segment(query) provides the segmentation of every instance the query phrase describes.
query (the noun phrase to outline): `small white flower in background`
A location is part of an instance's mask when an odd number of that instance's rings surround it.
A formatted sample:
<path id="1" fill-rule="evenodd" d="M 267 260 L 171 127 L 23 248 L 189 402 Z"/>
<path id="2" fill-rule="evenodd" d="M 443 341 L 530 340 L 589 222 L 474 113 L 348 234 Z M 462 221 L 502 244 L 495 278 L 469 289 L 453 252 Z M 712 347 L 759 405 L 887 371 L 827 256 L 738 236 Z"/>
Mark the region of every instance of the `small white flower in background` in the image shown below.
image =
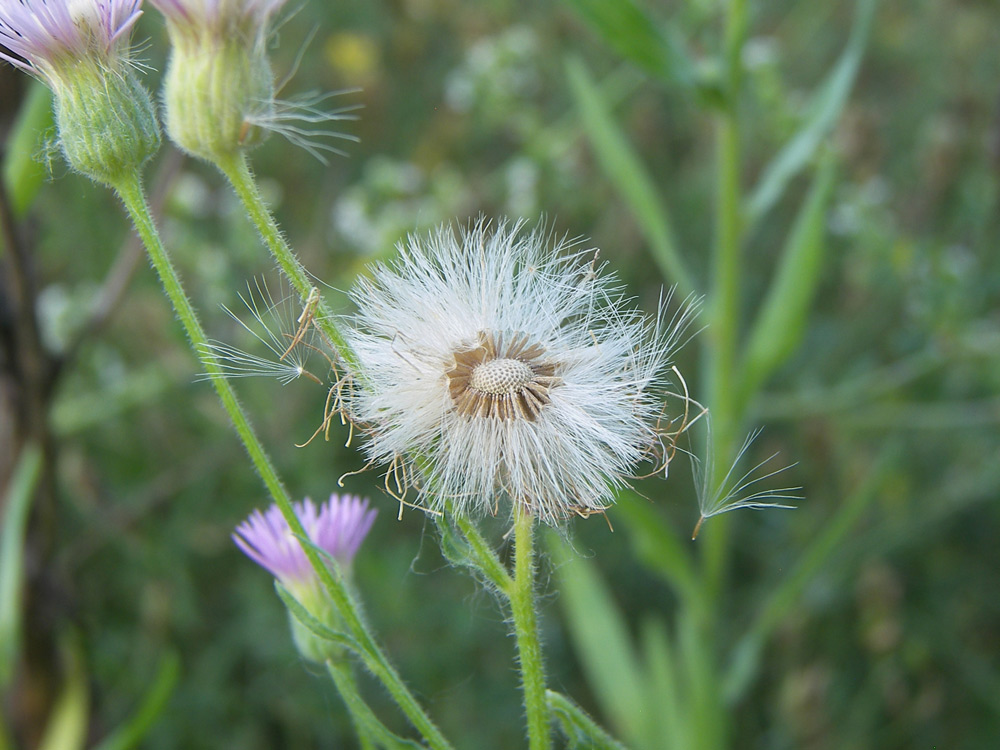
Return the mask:
<path id="1" fill-rule="evenodd" d="M 427 239 L 411 237 L 393 265 L 376 267 L 372 279 L 360 281 L 352 295 L 359 308 L 347 337 L 359 363 L 344 403 L 353 421 L 367 436 L 366 451 L 371 463 L 388 464 L 385 486 L 403 502 L 409 489 L 417 491 L 412 503 L 433 511 L 451 510 L 460 514 L 497 513 L 501 502 L 507 500 L 548 524 L 605 510 L 645 459 L 665 468 L 679 419 L 671 423 L 665 409 L 670 360 L 692 318 L 694 307 L 687 303 L 668 323 L 662 309 L 652 318 L 634 310 L 615 275 L 605 272 L 594 251 L 574 250 L 572 244 L 504 222 L 493 229 L 482 221 L 462 232 L 443 226 Z"/>

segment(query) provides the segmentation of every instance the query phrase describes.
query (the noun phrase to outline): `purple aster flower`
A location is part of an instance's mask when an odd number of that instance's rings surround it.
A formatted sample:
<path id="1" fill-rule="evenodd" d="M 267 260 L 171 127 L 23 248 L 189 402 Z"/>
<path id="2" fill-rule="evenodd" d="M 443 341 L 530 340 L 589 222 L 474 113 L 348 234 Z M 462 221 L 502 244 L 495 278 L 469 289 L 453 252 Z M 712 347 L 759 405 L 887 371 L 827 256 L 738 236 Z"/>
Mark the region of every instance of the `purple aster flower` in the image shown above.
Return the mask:
<path id="1" fill-rule="evenodd" d="M 293 534 L 277 506 L 273 505 L 265 512 L 255 511 L 238 527 L 232 537 L 243 552 L 289 587 L 300 586 L 314 582 L 314 572 L 298 540 Z M 353 496 L 338 497 L 335 493 L 327 502 L 317 507 L 309 498 L 295 505 L 295 511 L 311 541 L 334 558 L 342 565 L 349 566 L 375 519 L 377 511 L 368 507 L 368 500 Z"/>
<path id="2" fill-rule="evenodd" d="M 271 18 L 287 0 L 149 0 L 162 13 L 170 24 L 179 28 L 187 28 L 190 32 L 205 31 L 213 33 L 223 33 L 240 27 L 263 34 Z"/>
<path id="3" fill-rule="evenodd" d="M 74 66 L 83 60 L 92 60 L 110 67 L 119 59 L 128 59 L 128 35 L 142 12 L 140 8 L 141 0 L 0 0 L 0 58 L 52 84 L 62 68 Z"/>

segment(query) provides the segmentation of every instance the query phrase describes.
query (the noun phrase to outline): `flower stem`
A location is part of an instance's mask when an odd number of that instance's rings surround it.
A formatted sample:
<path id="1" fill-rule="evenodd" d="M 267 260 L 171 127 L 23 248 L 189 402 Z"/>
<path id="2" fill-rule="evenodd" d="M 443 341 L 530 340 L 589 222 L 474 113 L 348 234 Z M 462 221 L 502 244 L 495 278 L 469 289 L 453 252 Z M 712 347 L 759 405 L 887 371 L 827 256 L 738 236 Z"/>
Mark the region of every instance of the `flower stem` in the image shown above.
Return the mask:
<path id="1" fill-rule="evenodd" d="M 513 583 L 509 591 L 509 597 L 517 644 L 528 729 L 529 750 L 549 750 L 551 743 L 549 713 L 546 701 L 546 689 L 541 647 L 538 634 L 534 592 L 534 576 L 533 517 L 523 509 L 515 507 L 515 566 Z"/>
<path id="2" fill-rule="evenodd" d="M 303 550 L 344 620 L 350 633 L 361 646 L 366 663 L 394 697 L 404 713 L 434 749 L 447 750 L 451 746 L 416 701 L 368 631 L 344 583 L 331 572 L 318 552 L 309 544 L 303 544 Z M 139 176 L 137 172 L 122 177 L 113 187 L 123 202 L 146 248 L 152 263 L 196 353 L 205 351 L 207 340 L 203 329 L 157 232 Z M 203 360 L 218 395 L 253 463 L 293 533 L 301 539 L 307 540 L 308 536 L 293 508 L 292 502 L 222 370 L 209 356 Z"/>
<path id="3" fill-rule="evenodd" d="M 707 377 L 717 475 L 709 478 L 714 489 L 723 479 L 736 445 L 736 435 L 743 417 L 732 378 L 737 369 L 741 307 L 743 220 L 741 181 L 742 153 L 740 135 L 739 97 L 742 83 L 742 51 L 747 25 L 747 0 L 730 0 L 727 8 L 724 49 L 726 104 L 718 114 L 715 125 L 716 147 L 716 222 L 713 254 L 709 337 L 710 353 Z M 727 519 L 720 518 L 704 546 L 705 583 L 708 601 L 718 600 L 724 580 L 729 535 Z"/>
<path id="4" fill-rule="evenodd" d="M 241 151 L 215 163 L 231 183 L 252 222 L 253 222 L 272 255 L 304 302 L 308 299 L 315 286 L 309 275 L 288 244 L 261 195 L 247 158 Z M 321 296 L 318 303 L 318 312 L 314 321 L 350 369 L 356 371 L 354 354 L 336 324 L 336 318 Z"/>
<path id="5" fill-rule="evenodd" d="M 157 232 L 138 173 L 126 175 L 113 186 L 125 206 L 144 245 L 166 293 L 179 317 L 194 350 L 199 355 L 207 350 L 207 339 L 197 315 L 184 291 L 179 278 Z M 275 501 L 284 512 L 286 506 L 294 518 L 291 501 L 274 468 L 222 370 L 213 358 L 199 356 L 211 377 L 211 381 L 254 465 Z M 301 524 L 291 527 L 296 531 L 301 530 Z"/>

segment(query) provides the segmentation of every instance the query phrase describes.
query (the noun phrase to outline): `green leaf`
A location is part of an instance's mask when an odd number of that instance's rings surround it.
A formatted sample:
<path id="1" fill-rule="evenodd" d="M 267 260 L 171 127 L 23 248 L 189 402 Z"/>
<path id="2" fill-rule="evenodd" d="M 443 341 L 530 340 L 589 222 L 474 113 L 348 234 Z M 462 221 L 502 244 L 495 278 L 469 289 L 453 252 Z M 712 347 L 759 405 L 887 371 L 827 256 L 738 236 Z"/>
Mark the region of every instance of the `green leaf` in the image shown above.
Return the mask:
<path id="1" fill-rule="evenodd" d="M 808 109 L 803 126 L 782 149 L 764 171 L 756 187 L 748 200 L 745 213 L 748 228 L 770 210 L 780 198 L 791 179 L 807 165 L 840 116 L 856 77 L 866 44 L 877 0 L 858 0 L 854 23 L 849 40 L 841 56 L 815 95 Z"/>
<path id="2" fill-rule="evenodd" d="M 750 333 L 743 368 L 742 398 L 746 401 L 774 370 L 783 363 L 799 344 L 806 326 L 812 301 L 818 284 L 825 252 L 825 219 L 835 180 L 835 157 L 828 151 L 820 162 L 810 190 L 786 241 L 778 267 Z"/>
<path id="3" fill-rule="evenodd" d="M 578 555 L 553 533 L 549 538 L 549 546 L 560 584 L 560 600 L 573 644 L 589 685 L 618 733 L 628 744 L 635 745 L 642 736 L 641 729 L 644 723 L 645 691 L 642 667 L 632 646 L 626 620 L 592 563 Z"/>
<path id="4" fill-rule="evenodd" d="M 170 650 L 161 657 L 156 677 L 133 716 L 96 746 L 94 750 L 129 750 L 138 746 L 153 727 L 172 695 L 180 675 L 180 659 L 176 651 Z"/>
<path id="5" fill-rule="evenodd" d="M 278 594 L 293 617 L 308 630 L 319 638 L 338 644 L 360 654 L 362 651 L 354 639 L 343 633 L 331 629 L 317 619 L 279 582 L 275 580 L 275 587 Z"/>
<path id="6" fill-rule="evenodd" d="M 630 536 L 630 541 L 636 557 L 653 572 L 659 576 L 690 603 L 700 600 L 700 591 L 690 555 L 674 532 L 669 527 L 665 519 L 648 500 L 631 491 L 624 491 L 619 496 L 615 509 L 615 517 L 624 521 Z"/>
<path id="7" fill-rule="evenodd" d="M 566 67 L 573 96 L 581 117 L 583 128 L 605 173 L 621 194 L 650 245 L 654 259 L 666 279 L 676 285 L 683 298 L 696 292 L 691 277 L 677 249 L 668 210 L 645 166 L 614 121 L 600 89 L 595 85 L 582 61 L 572 58 L 567 60 Z"/>
<path id="8" fill-rule="evenodd" d="M 2 178 L 16 216 L 22 216 L 30 205 L 47 175 L 47 170 L 35 159 L 44 145 L 45 136 L 54 129 L 51 92 L 48 87 L 37 81 L 33 81 L 19 112 L 5 148 Z"/>
<path id="9" fill-rule="evenodd" d="M 560 693 L 546 689 L 546 700 L 550 711 L 562 730 L 567 739 L 567 747 L 571 750 L 625 750 L 624 746 L 609 735 L 588 715 L 570 699 Z"/>
<path id="10" fill-rule="evenodd" d="M 691 717 L 686 701 L 686 690 L 677 668 L 668 633 L 663 622 L 658 619 L 650 618 L 643 621 L 641 635 L 643 660 L 648 670 L 648 705 L 657 707 L 650 725 L 654 740 L 651 746 L 683 750 L 691 746 L 691 728 L 689 721 Z"/>
<path id="11" fill-rule="evenodd" d="M 607 44 L 624 57 L 661 80 L 689 88 L 696 82 L 695 69 L 685 49 L 680 33 L 670 25 L 655 22 L 632 0 L 565 0 L 575 11 Z"/>
<path id="12" fill-rule="evenodd" d="M 714 634 L 703 619 L 694 617 L 691 610 L 681 610 L 678 615 L 678 651 L 684 671 L 687 690 L 688 709 L 686 713 L 691 723 L 691 748 L 698 750 L 711 750 L 727 747 L 726 738 L 729 717 L 723 706 L 720 683 L 712 641 Z"/>
<path id="13" fill-rule="evenodd" d="M 41 451 L 36 445 L 28 444 L 22 451 L 11 479 L 4 502 L 3 526 L 0 530 L 0 688 L 6 687 L 12 677 L 20 646 L 20 630 L 22 602 L 22 584 L 25 535 L 30 508 L 40 476 L 42 461 Z"/>
<path id="14" fill-rule="evenodd" d="M 62 687 L 49 716 L 43 736 L 38 745 L 38 750 L 83 750 L 85 745 L 89 720 L 89 706 L 90 700 L 88 678 L 84 667 L 83 650 L 76 633 L 69 631 L 63 633 L 60 638 L 60 648 L 65 666 L 65 673 Z"/>
<path id="15" fill-rule="evenodd" d="M 807 586 L 825 565 L 877 495 L 886 477 L 899 460 L 901 446 L 895 441 L 885 444 L 865 479 L 849 495 L 831 519 L 823 522 L 822 529 L 817 536 L 806 548 L 801 560 L 797 563 L 791 573 L 772 589 L 745 635 L 739 640 L 733 650 L 725 676 L 723 692 L 727 703 L 733 705 L 741 698 L 756 675 L 761 654 L 768 638 L 775 627 L 790 611 Z"/>
<path id="16" fill-rule="evenodd" d="M 331 659 L 326 662 L 327 668 L 352 717 L 359 734 L 375 741 L 378 746 L 391 750 L 417 750 L 424 746 L 412 740 L 401 737 L 389 730 L 378 718 L 366 703 L 358 690 L 349 664 L 340 660 Z"/>

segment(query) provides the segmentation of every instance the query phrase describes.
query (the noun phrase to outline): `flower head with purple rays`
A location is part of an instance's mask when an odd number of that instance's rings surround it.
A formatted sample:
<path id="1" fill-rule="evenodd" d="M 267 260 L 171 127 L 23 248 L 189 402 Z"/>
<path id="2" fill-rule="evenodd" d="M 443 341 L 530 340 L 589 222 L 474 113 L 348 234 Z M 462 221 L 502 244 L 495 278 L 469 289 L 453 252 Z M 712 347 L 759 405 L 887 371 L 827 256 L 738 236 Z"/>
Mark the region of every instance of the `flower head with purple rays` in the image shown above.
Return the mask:
<path id="1" fill-rule="evenodd" d="M 273 16 L 287 0 L 150 0 L 172 25 L 183 28 L 219 33 L 229 31 L 235 26 L 246 25 L 262 33 Z"/>
<path id="2" fill-rule="evenodd" d="M 106 66 L 128 57 L 128 38 L 131 30 L 141 14 L 141 0 L 0 0 L 0 58 L 34 75 L 40 76 L 52 84 L 61 67 L 89 59 Z"/>
<path id="3" fill-rule="evenodd" d="M 293 534 L 277 506 L 273 504 L 266 512 L 254 511 L 236 530 L 232 538 L 242 551 L 286 585 L 301 584 L 314 581 L 314 572 L 299 541 Z M 378 511 L 368 508 L 368 500 L 353 496 L 339 497 L 335 494 L 318 508 L 309 498 L 294 505 L 295 512 L 313 543 L 345 566 L 350 564 L 375 520 Z"/>

